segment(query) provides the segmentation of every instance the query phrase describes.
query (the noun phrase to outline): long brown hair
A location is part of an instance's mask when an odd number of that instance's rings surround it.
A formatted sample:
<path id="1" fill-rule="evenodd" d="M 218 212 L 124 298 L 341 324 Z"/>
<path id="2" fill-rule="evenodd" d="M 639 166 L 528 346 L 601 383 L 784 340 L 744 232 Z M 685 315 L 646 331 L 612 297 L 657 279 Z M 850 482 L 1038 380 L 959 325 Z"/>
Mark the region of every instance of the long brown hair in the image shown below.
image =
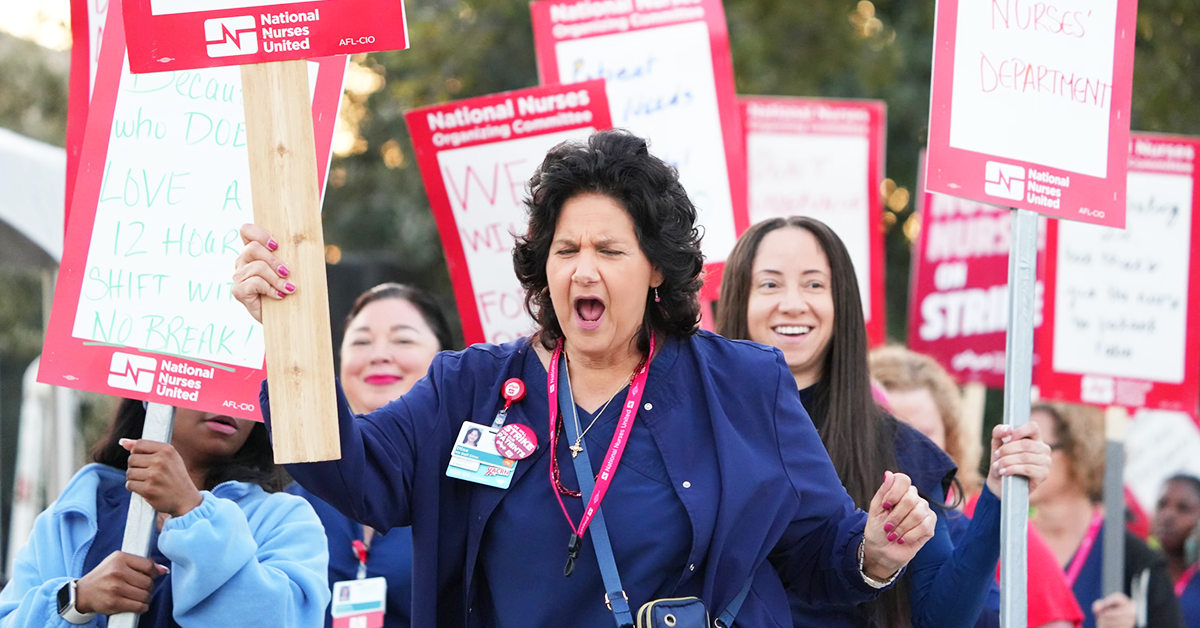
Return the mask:
<path id="1" fill-rule="evenodd" d="M 859 288 L 850 256 L 843 242 L 826 224 L 809 217 L 770 218 L 753 226 L 741 236 L 726 262 L 716 316 L 716 332 L 732 339 L 749 339 L 747 315 L 753 265 L 759 246 L 767 234 L 781 228 L 805 229 L 816 238 L 828 259 L 834 312 L 833 331 L 823 364 L 822 376 L 814 386 L 809 412 L 845 489 L 858 507 L 866 511 L 887 470 L 896 470 L 895 443 L 896 422 L 874 402 L 867 360 L 868 344 Z M 876 602 L 864 607 L 875 622 L 894 628 L 901 628 L 911 623 L 907 581 L 903 579 Z"/>

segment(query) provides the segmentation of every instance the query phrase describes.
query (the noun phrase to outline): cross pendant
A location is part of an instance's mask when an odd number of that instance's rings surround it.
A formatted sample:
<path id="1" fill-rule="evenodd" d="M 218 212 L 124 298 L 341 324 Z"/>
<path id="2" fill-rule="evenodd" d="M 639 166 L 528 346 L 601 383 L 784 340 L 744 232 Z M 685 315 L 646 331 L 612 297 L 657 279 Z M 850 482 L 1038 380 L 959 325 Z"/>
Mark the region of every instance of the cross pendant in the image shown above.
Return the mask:
<path id="1" fill-rule="evenodd" d="M 574 459 L 583 451 L 582 447 L 576 444 L 569 446 L 569 450 L 572 452 L 571 454 Z"/>

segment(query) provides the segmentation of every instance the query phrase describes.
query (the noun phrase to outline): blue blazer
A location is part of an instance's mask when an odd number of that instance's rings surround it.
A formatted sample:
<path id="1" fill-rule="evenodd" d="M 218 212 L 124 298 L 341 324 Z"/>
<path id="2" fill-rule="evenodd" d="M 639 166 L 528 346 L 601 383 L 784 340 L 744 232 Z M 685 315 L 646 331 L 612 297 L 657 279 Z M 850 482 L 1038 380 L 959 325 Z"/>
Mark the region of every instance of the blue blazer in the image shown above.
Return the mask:
<path id="1" fill-rule="evenodd" d="M 856 557 L 866 519 L 846 494 L 811 421 L 796 395 L 794 380 L 778 350 L 701 332 L 686 338 L 668 338 L 653 363 L 638 419 L 652 434 L 676 495 L 686 510 L 692 533 L 687 565 L 678 566 L 680 587 L 697 588 L 714 615 L 726 607 L 753 573 L 753 587 L 737 619 L 741 626 L 791 626 L 787 590 L 814 601 L 857 605 L 879 594 L 862 580 Z M 288 470 L 300 484 L 353 519 L 382 531 L 411 524 L 414 544 L 412 623 L 417 626 L 479 626 L 481 613 L 473 608 L 488 585 L 479 564 L 481 543 L 491 514 L 508 492 L 445 477 L 449 456 L 464 420 L 489 424 L 501 405 L 502 382 L 521 373 L 526 360 L 539 360 L 526 338 L 502 345 L 478 345 L 461 352 L 439 354 L 427 375 L 409 393 L 369 415 L 355 418 L 339 389 L 341 461 L 288 465 Z M 549 439 L 546 382 L 526 381 L 528 396 L 509 411 L 507 422 L 529 425 L 539 438 L 534 460 L 545 453 Z M 519 463 L 512 482 L 550 483 L 549 478 L 523 473 L 532 465 Z M 560 538 L 525 551 L 566 554 Z M 538 604 L 539 591 L 531 590 L 525 600 L 505 600 L 506 604 Z M 270 420 L 265 384 L 261 399 L 265 419 Z M 562 517 L 555 512 L 531 512 L 529 517 Z"/>

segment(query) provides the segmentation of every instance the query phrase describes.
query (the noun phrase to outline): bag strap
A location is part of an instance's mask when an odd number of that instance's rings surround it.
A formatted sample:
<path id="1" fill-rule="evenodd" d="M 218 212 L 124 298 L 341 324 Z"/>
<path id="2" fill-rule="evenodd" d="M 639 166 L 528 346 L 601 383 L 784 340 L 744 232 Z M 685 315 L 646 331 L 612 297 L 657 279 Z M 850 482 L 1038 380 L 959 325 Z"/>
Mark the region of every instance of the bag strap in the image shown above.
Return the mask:
<path id="1" fill-rule="evenodd" d="M 602 509 L 598 505 L 596 512 L 589 526 L 605 590 L 605 602 L 613 613 L 617 628 L 625 628 L 634 626 L 632 614 L 627 597 L 623 589 L 615 561 Z M 564 394 L 559 395 L 559 404 L 563 419 L 564 429 L 569 440 L 573 442 L 579 436 L 574 434 L 577 412 L 571 391 L 569 377 L 566 371 L 566 360 L 561 360 L 560 365 L 560 389 Z M 573 462 L 580 488 L 583 503 L 587 505 L 594 489 L 594 478 L 587 449 L 586 439 L 580 439 L 581 455 L 574 457 Z M 549 454 L 556 455 L 556 451 Z"/>
<path id="2" fill-rule="evenodd" d="M 734 625 L 734 621 L 736 616 L 740 610 L 751 589 L 754 577 L 752 572 L 741 590 L 730 603 L 719 617 L 715 625 L 719 628 L 730 628 Z"/>

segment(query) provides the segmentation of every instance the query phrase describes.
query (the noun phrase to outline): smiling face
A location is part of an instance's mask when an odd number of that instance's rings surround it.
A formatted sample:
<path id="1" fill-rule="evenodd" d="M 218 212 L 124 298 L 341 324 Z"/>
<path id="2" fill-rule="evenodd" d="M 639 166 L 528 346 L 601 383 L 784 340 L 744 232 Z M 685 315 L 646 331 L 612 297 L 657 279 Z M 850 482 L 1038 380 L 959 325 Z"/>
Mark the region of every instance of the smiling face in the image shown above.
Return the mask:
<path id="1" fill-rule="evenodd" d="M 209 467 L 230 459 L 245 443 L 255 423 L 254 421 L 233 418 L 215 413 L 207 413 L 178 407 L 175 412 L 174 426 L 171 439 L 172 446 L 177 450 L 189 469 Z"/>
<path id="2" fill-rule="evenodd" d="M 347 398 L 354 411 L 361 413 L 371 412 L 406 393 L 421 378 L 425 376 L 440 347 L 436 337 L 417 308 L 407 300 L 396 298 L 382 298 L 367 304 L 350 323 L 342 343 L 340 377 Z"/>
<path id="3" fill-rule="evenodd" d="M 1157 505 L 1154 521 L 1155 536 L 1159 539 L 1165 552 L 1172 555 L 1179 555 L 1183 553 L 1186 540 L 1195 531 L 1200 519 L 1200 494 L 1195 486 L 1187 481 L 1176 480 L 1165 483 Z"/>
<path id="4" fill-rule="evenodd" d="M 751 288 L 747 305 L 747 327 L 750 340 L 780 348 L 800 388 L 811 386 L 821 378 L 823 366 L 833 332 L 834 314 L 830 266 L 826 255 L 815 236 L 805 229 L 784 226 L 765 235 L 759 245 L 751 270 Z"/>
<path id="5" fill-rule="evenodd" d="M 564 335 L 568 354 L 599 362 L 624 360 L 637 350 L 635 337 L 643 321 L 649 290 L 662 282 L 662 274 L 653 267 L 640 248 L 632 219 L 622 206 L 609 197 L 597 194 L 580 194 L 565 202 L 559 216 L 546 267 L 547 278 L 556 317 Z"/>

